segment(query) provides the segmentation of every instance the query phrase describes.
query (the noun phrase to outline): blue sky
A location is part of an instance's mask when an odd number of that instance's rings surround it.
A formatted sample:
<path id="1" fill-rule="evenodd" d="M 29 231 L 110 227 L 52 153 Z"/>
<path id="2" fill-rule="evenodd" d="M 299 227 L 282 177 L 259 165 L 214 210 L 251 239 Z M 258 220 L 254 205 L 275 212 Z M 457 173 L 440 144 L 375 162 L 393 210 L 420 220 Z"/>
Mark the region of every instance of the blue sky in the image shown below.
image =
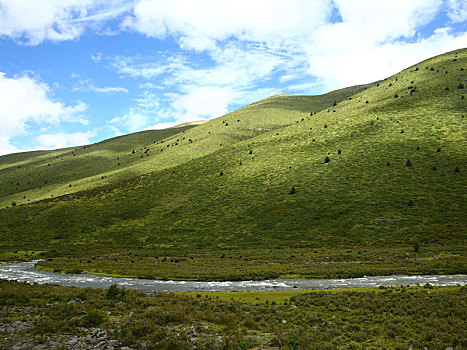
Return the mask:
<path id="1" fill-rule="evenodd" d="M 424 59 L 451 50 L 467 47 L 467 2 L 460 0 L 288 0 L 240 0 L 236 1 L 210 0 L 135 0 L 131 1 L 77 0 L 0 0 L 0 154 L 80 145 L 131 132 L 166 127 L 189 121 L 214 118 L 265 97 L 277 94 L 321 94 L 337 88 L 370 82 L 384 78 Z"/>

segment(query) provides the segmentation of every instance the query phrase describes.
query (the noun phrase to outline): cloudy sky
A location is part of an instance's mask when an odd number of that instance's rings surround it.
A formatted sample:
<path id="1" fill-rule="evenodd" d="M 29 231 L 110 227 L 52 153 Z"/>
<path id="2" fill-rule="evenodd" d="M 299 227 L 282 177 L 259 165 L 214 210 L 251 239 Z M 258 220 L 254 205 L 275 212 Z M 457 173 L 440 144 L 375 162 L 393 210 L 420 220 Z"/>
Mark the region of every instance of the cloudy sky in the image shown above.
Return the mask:
<path id="1" fill-rule="evenodd" d="M 370 82 L 386 77 L 422 60 L 450 50 L 467 47 L 467 1 L 460 0 L 196 0 L 0 0 L 0 155 L 20 151 L 81 145 L 140 130 L 168 127 L 182 122 L 214 118 L 262 98 L 279 93 L 296 94 L 320 94 L 337 88 Z"/>

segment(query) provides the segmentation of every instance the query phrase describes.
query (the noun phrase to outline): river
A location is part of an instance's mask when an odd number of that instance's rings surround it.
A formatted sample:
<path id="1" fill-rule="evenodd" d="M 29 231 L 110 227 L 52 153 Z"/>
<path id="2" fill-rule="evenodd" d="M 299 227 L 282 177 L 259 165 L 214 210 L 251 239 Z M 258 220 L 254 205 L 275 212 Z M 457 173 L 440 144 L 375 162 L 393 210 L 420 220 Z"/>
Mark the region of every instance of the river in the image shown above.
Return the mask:
<path id="1" fill-rule="evenodd" d="M 295 290 L 348 288 L 408 285 L 412 286 L 429 284 L 435 286 L 453 286 L 460 285 L 465 286 L 467 282 L 467 275 L 463 274 L 449 275 L 416 275 L 410 276 L 402 275 L 380 276 L 371 276 L 359 278 L 335 279 L 278 279 L 258 281 L 234 281 L 216 282 L 152 280 L 132 278 L 108 277 L 90 274 L 63 274 L 37 270 L 33 269 L 38 260 L 6 265 L 0 265 L 0 279 L 22 282 L 43 284 L 47 283 L 67 286 L 101 288 L 107 288 L 113 284 L 117 284 L 121 287 L 154 292 L 181 292 L 197 292 L 216 291 L 239 292 Z"/>

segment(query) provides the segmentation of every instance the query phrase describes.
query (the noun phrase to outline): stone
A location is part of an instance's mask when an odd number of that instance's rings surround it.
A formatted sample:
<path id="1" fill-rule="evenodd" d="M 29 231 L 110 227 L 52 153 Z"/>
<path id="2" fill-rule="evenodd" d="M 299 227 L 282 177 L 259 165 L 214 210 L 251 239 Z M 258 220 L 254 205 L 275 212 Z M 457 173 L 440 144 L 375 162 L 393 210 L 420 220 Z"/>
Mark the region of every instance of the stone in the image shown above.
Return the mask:
<path id="1" fill-rule="evenodd" d="M 106 341 L 103 341 L 99 342 L 96 346 L 96 347 L 101 348 L 105 346 L 106 345 Z"/>
<path id="2" fill-rule="evenodd" d="M 116 347 L 120 344 L 119 343 L 117 340 L 110 340 L 108 343 L 109 346 Z"/>
<path id="3" fill-rule="evenodd" d="M 35 346 L 31 349 L 34 350 L 46 350 L 47 348 L 47 346 L 43 344 L 40 344 Z"/>

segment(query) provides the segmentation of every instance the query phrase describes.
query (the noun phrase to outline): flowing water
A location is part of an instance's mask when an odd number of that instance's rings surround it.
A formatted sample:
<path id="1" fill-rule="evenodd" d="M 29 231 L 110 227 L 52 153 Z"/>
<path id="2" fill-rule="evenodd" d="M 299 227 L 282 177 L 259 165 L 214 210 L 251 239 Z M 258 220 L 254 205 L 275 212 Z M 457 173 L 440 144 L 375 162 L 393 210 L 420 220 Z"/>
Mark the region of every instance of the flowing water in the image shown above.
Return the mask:
<path id="1" fill-rule="evenodd" d="M 117 284 L 121 287 L 136 289 L 144 291 L 191 292 L 214 291 L 241 292 L 297 290 L 366 287 L 411 285 L 409 286 L 429 284 L 435 286 L 453 286 L 460 285 L 465 286 L 467 282 L 467 275 L 463 274 L 449 275 L 420 275 L 408 276 L 402 275 L 380 276 L 372 276 L 359 278 L 337 279 L 277 279 L 258 281 L 233 281 L 217 282 L 153 280 L 117 277 L 110 277 L 88 274 L 62 274 L 32 269 L 39 260 L 33 261 L 6 265 L 0 265 L 0 279 L 22 282 L 43 284 L 47 283 L 68 286 L 106 288 L 113 284 Z"/>

